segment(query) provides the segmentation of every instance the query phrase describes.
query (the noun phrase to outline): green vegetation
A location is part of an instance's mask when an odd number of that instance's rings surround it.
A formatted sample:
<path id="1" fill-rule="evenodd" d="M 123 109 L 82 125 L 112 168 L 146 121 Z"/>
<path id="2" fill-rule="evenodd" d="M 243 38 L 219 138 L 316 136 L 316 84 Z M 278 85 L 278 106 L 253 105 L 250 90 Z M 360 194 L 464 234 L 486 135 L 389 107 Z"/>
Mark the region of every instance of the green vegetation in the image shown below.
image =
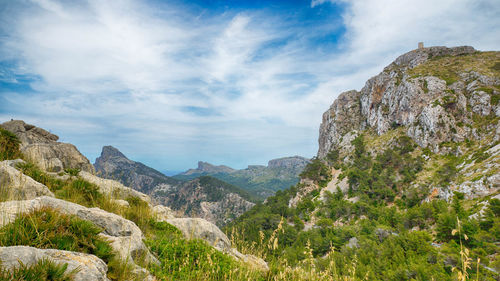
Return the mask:
<path id="1" fill-rule="evenodd" d="M 322 160 L 315 158 L 305 167 L 303 171 L 300 175 L 301 178 L 305 178 L 313 180 L 313 181 L 321 187 L 325 187 L 327 184 L 331 179 L 331 170 Z"/>
<path id="2" fill-rule="evenodd" d="M 113 252 L 109 243 L 97 235 L 103 230 L 88 221 L 82 220 L 75 216 L 62 214 L 50 209 L 41 209 L 29 213 L 20 215 L 12 222 L 0 228 L 0 246 L 20 246 L 18 245 L 30 246 L 43 249 L 56 249 L 86 253 L 95 255 L 100 258 L 108 264 L 108 277 L 113 280 L 123 280 L 123 276 L 130 275 L 130 268 L 126 267 Z"/>
<path id="3" fill-rule="evenodd" d="M 262 276 L 258 271 L 253 271 L 247 268 L 227 255 L 216 250 L 204 241 L 200 240 L 185 240 L 179 230 L 165 222 L 159 222 L 151 221 L 151 231 L 146 243 L 150 248 L 158 257 L 161 262 L 161 266 L 150 265 L 150 269 L 153 274 L 162 280 L 256 280 Z"/>
<path id="4" fill-rule="evenodd" d="M 409 70 L 408 74 L 413 77 L 422 76 L 436 76 L 446 81 L 447 85 L 450 85 L 459 80 L 459 74 L 473 70 L 481 74 L 490 76 L 491 77 L 500 77 L 500 71 L 497 65 L 500 58 L 500 54 L 497 52 L 480 52 L 461 56 L 444 56 L 434 57 L 427 62 Z"/>
<path id="5" fill-rule="evenodd" d="M 0 161 L 14 159 L 21 158 L 20 146 L 20 142 L 16 135 L 2 128 L 0 128 Z"/>
<path id="6" fill-rule="evenodd" d="M 19 262 L 19 266 L 9 270 L 0 267 L 0 281 L 38 281 L 42 280 L 53 281 L 69 281 L 73 280 L 73 276 L 78 272 L 76 271 L 67 272 L 67 264 L 58 264 L 51 261 L 47 259 L 41 259 L 35 264 L 29 266 L 25 265 L 21 262 Z"/>
<path id="7" fill-rule="evenodd" d="M 255 202 L 257 199 L 246 191 L 237 186 L 227 183 L 214 177 L 208 176 L 200 176 L 199 181 L 200 185 L 203 186 L 209 196 L 207 199 L 209 201 L 218 201 L 222 199 L 227 193 L 235 193 L 239 195 L 243 198 L 251 202 Z"/>
<path id="8" fill-rule="evenodd" d="M 259 204 L 226 227 L 226 231 L 232 234 L 236 245 L 244 252 L 253 253 L 266 258 L 271 266 L 270 278 L 274 280 L 287 280 L 277 278 L 284 273 L 291 280 L 456 280 L 466 273 L 470 276 L 478 276 L 480 280 L 494 280 L 496 273 L 485 267 L 499 271 L 500 253 L 500 200 L 490 200 L 484 216 L 476 218 L 468 217 L 477 210 L 476 206 L 457 192 L 451 201 L 435 200 L 424 202 L 430 191 L 426 185 L 414 185 L 421 178 L 420 173 L 428 174 L 424 167 L 423 153 L 409 137 L 394 135 L 390 148 L 380 151 L 375 155 L 370 154 L 366 142 L 367 137 L 361 135 L 353 141 L 354 149 L 350 162 L 341 163 L 338 151 L 331 151 L 326 158 L 328 165 L 340 167 L 343 172 L 339 178 L 348 177 L 349 191 L 345 193 L 339 190 L 333 193 L 326 192 L 324 200 L 318 200 L 318 191 L 304 196 L 296 207 L 289 207 L 288 203 L 300 188 L 300 184 L 268 198 L 266 204 Z M 457 175 L 456 166 L 464 160 L 453 156 L 439 156 L 427 151 L 427 157 L 433 157 L 444 163 L 432 171 L 430 180 L 446 187 Z M 304 228 L 305 224 L 313 223 L 314 227 Z"/>

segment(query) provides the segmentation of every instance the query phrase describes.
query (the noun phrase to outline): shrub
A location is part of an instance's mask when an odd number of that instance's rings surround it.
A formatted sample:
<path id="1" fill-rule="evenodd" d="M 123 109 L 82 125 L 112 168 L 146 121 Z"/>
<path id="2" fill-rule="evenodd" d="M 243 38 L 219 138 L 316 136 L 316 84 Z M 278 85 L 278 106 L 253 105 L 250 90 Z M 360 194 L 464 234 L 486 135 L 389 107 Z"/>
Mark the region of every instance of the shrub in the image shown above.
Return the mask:
<path id="1" fill-rule="evenodd" d="M 12 159 L 22 158 L 22 156 L 20 150 L 20 142 L 16 135 L 2 128 L 0 128 L 0 161 Z"/>

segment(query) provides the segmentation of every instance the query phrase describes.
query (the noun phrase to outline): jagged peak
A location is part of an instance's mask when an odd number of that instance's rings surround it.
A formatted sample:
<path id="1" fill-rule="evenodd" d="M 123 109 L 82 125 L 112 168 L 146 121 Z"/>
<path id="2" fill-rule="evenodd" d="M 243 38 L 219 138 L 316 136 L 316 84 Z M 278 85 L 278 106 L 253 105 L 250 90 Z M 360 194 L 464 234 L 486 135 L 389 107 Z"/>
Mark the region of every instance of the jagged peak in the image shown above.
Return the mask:
<path id="1" fill-rule="evenodd" d="M 107 159 L 112 157 L 116 157 L 128 159 L 125 155 L 116 148 L 110 145 L 106 145 L 108 146 L 103 146 L 101 154 L 101 156 L 99 157 Z"/>

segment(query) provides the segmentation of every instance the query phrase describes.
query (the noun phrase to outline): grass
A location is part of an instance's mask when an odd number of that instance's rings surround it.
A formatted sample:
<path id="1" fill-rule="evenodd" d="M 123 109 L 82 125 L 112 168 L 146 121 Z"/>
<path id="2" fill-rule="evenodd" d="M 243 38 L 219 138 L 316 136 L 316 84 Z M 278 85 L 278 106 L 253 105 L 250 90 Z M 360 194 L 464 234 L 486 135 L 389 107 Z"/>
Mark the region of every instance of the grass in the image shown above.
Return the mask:
<path id="1" fill-rule="evenodd" d="M 478 53 L 460 56 L 444 56 L 432 58 L 427 62 L 409 70 L 409 75 L 413 77 L 420 76 L 436 76 L 446 81 L 447 85 L 450 85 L 459 80 L 459 73 L 468 72 L 473 70 L 481 74 L 493 77 L 500 77 L 500 71 L 497 65 L 500 60 L 500 52 L 476 52 Z"/>
<path id="2" fill-rule="evenodd" d="M 74 275 L 79 271 L 76 270 L 67 272 L 67 264 L 58 264 L 48 259 L 40 259 L 36 264 L 30 265 L 26 265 L 19 261 L 19 266 L 11 269 L 7 269 L 0 266 L 0 281 L 37 281 L 41 280 L 56 281 L 69 281 L 73 280 Z"/>
<path id="3" fill-rule="evenodd" d="M 29 213 L 20 215 L 12 222 L 0 228 L 0 246 L 18 246 L 22 245 L 45 249 L 55 249 L 86 253 L 95 255 L 108 264 L 108 277 L 114 280 L 124 280 L 120 277 L 131 275 L 131 268 L 123 265 L 123 264 L 113 251 L 109 243 L 98 235 L 102 230 L 91 222 L 80 219 L 76 216 L 63 214 L 51 209 L 45 208 Z"/>

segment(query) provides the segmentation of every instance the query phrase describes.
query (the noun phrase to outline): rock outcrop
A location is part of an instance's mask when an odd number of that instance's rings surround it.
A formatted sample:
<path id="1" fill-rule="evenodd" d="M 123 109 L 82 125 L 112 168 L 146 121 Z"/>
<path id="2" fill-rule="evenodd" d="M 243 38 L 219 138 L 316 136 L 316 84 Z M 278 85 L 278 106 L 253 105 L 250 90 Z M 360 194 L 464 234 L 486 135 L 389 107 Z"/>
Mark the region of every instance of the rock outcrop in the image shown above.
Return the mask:
<path id="1" fill-rule="evenodd" d="M 200 239 L 204 240 L 218 250 L 228 254 L 239 260 L 240 260 L 260 270 L 266 271 L 269 270 L 267 263 L 263 260 L 252 255 L 246 255 L 242 254 L 234 248 L 232 248 L 231 243 L 227 236 L 215 225 L 206 220 L 199 218 L 173 218 L 166 221 L 178 228 L 186 239 Z"/>
<path id="2" fill-rule="evenodd" d="M 119 182 L 114 180 L 104 179 L 84 171 L 80 171 L 78 176 L 87 181 L 98 186 L 101 193 L 109 195 L 113 195 L 114 197 L 126 199 L 129 197 L 136 197 L 148 203 L 151 203 L 151 198 L 147 195 L 143 193 L 133 189 L 125 186 Z"/>
<path id="3" fill-rule="evenodd" d="M 165 186 L 173 186 L 178 185 L 179 181 L 170 177 L 166 176 L 160 172 L 139 162 L 136 162 L 129 159 L 117 149 L 111 146 L 104 146 L 101 153 L 100 157 L 97 158 L 94 165 L 98 175 L 104 178 L 116 180 L 129 187 L 147 194 L 150 194 L 154 188 L 160 185 Z"/>
<path id="4" fill-rule="evenodd" d="M 8 160 L 0 162 L 0 188 L 2 192 L 2 199 L 20 200 L 33 199 L 40 196 L 47 196 L 54 197 L 53 193 L 44 185 L 23 174 L 23 173 L 15 168 L 16 163 L 22 163 L 22 160 Z"/>
<path id="5" fill-rule="evenodd" d="M 107 271 L 107 266 L 104 261 L 93 255 L 75 252 L 51 249 L 41 249 L 24 246 L 14 246 L 10 247 L 0 247 L 0 261 L 1 267 L 5 270 L 11 270 L 14 268 L 19 267 L 21 263 L 26 266 L 31 266 L 44 259 L 51 261 L 57 264 L 67 264 L 66 273 L 75 271 L 72 281 L 107 281 L 109 280 L 106 275 Z"/>
<path id="6" fill-rule="evenodd" d="M 57 142 L 59 137 L 45 130 L 26 123 L 20 120 L 15 120 L 0 124 L 1 127 L 15 134 L 21 142 L 20 150 L 26 158 L 44 170 L 51 172 L 59 172 L 65 169 L 77 169 L 91 173 L 94 173 L 94 168 L 87 158 L 85 158 L 73 144 Z"/>

